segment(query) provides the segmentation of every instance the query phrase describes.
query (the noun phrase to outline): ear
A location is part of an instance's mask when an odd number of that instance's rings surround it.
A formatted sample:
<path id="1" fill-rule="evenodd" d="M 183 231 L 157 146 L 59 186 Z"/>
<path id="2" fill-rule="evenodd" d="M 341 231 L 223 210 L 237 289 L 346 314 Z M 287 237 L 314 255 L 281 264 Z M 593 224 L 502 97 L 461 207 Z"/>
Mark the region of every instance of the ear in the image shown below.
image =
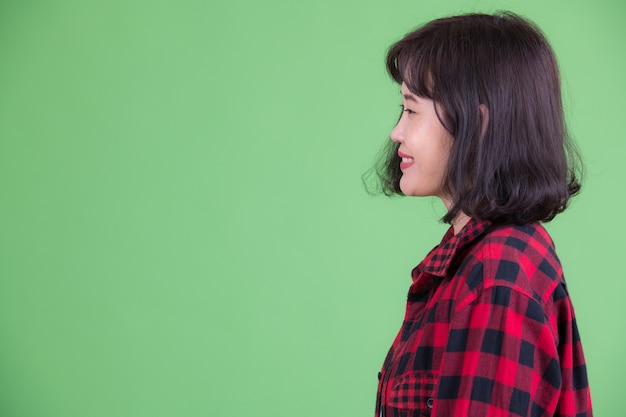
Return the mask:
<path id="1" fill-rule="evenodd" d="M 479 105 L 479 110 L 481 114 L 481 124 L 482 122 L 481 131 L 481 139 L 484 138 L 489 122 L 489 110 L 486 105 L 482 104 Z"/>

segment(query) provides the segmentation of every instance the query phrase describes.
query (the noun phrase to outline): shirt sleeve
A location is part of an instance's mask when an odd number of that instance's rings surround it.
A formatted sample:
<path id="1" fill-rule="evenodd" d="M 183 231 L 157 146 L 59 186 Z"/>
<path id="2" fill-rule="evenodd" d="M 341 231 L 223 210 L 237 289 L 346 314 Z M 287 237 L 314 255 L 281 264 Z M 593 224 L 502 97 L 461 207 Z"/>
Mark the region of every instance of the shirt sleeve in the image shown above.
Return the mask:
<path id="1" fill-rule="evenodd" d="M 441 371 L 432 415 L 439 417 L 450 416 L 489 417 L 506 416 L 551 416 L 574 417 L 591 416 L 591 405 L 584 359 L 571 303 L 563 284 L 559 284 L 550 301 L 542 302 L 507 286 L 495 286 L 483 289 L 477 298 L 458 308 L 453 314 L 448 340 L 442 358 Z"/>

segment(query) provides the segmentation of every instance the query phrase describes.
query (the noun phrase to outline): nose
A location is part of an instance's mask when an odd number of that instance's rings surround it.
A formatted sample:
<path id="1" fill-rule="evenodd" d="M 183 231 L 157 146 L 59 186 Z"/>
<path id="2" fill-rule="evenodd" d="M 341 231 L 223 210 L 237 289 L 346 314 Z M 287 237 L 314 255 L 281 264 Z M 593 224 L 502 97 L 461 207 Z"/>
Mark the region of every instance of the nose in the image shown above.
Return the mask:
<path id="1" fill-rule="evenodd" d="M 392 130 L 390 136 L 391 140 L 397 143 L 401 143 L 403 141 L 404 137 L 403 130 L 402 132 L 401 125 L 401 121 L 400 120 Z"/>

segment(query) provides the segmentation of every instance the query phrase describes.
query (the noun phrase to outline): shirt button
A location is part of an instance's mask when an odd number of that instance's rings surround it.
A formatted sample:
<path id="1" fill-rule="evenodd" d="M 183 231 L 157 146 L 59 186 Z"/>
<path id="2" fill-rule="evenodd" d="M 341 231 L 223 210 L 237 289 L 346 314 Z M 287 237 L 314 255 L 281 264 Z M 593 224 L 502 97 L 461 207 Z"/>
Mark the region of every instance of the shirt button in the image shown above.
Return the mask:
<path id="1" fill-rule="evenodd" d="M 427 407 L 429 408 L 433 408 L 434 400 L 432 397 L 429 397 L 427 400 Z"/>
<path id="2" fill-rule="evenodd" d="M 380 372 L 378 372 L 378 379 L 380 382 L 382 375 L 382 373 Z"/>

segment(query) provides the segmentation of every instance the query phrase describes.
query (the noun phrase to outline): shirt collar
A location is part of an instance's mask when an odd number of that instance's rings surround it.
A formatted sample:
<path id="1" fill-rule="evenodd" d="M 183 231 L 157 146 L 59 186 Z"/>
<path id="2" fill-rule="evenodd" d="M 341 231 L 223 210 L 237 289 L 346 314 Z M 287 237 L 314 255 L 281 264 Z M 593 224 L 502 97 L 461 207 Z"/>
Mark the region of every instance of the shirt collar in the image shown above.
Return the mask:
<path id="1" fill-rule="evenodd" d="M 454 234 L 453 227 L 450 227 L 444 236 L 440 244 L 436 246 L 414 270 L 412 275 L 414 280 L 423 272 L 440 277 L 445 277 L 456 255 L 462 251 L 478 239 L 491 226 L 491 222 L 487 220 L 480 220 L 470 219 L 458 234 Z"/>

